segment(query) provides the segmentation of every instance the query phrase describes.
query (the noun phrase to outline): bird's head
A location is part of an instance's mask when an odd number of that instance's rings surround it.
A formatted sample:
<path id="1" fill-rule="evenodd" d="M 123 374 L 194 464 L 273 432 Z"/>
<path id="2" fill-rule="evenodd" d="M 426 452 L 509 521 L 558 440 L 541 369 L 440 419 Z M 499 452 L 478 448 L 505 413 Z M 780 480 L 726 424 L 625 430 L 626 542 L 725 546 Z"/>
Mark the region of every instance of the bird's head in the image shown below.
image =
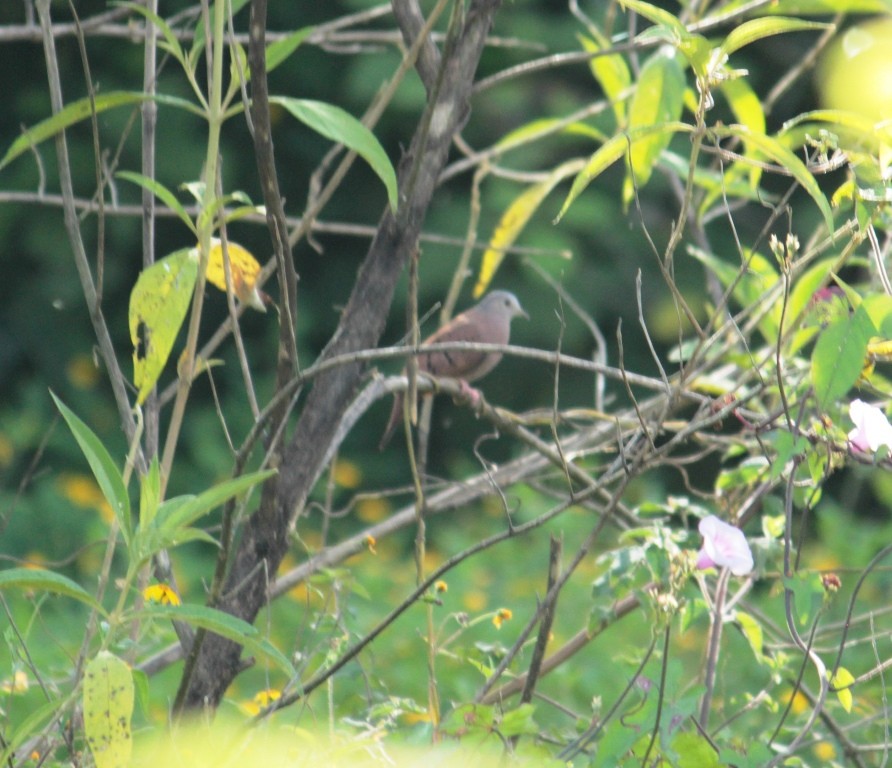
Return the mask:
<path id="1" fill-rule="evenodd" d="M 513 293 L 502 290 L 496 290 L 487 294 L 481 302 L 480 306 L 484 311 L 507 315 L 508 319 L 519 316 L 528 320 L 529 316 L 522 308 L 517 298 Z"/>

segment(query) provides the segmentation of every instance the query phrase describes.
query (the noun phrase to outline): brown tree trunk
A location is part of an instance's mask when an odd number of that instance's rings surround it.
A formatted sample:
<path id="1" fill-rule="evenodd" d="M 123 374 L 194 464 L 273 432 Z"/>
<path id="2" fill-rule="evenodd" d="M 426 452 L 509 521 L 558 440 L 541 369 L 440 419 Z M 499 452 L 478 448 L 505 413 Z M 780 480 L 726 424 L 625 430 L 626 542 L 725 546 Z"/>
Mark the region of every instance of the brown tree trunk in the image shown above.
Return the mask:
<path id="1" fill-rule="evenodd" d="M 361 268 L 337 327 L 323 353 L 324 358 L 376 347 L 384 328 L 396 284 L 417 243 L 425 216 L 454 138 L 468 119 L 474 76 L 493 18 L 502 0 L 471 0 L 462 16 L 453 16 L 453 25 L 441 52 L 429 41 L 420 52 L 417 68 L 428 92 L 428 102 L 399 170 L 400 204 L 396 214 L 387 209 Z M 353 398 L 364 367 L 358 363 L 335 368 L 318 377 L 308 395 L 292 437 L 279 455 L 279 474 L 265 485 L 258 510 L 246 521 L 217 608 L 252 623 L 267 601 L 268 585 L 288 548 L 289 532 L 302 511 L 343 412 Z M 188 679 L 184 679 L 181 701 L 185 708 L 216 707 L 240 668 L 241 646 L 215 635 L 206 635 L 197 651 Z M 424 21 L 415 0 L 394 0 L 394 13 L 408 44 L 412 44 Z"/>

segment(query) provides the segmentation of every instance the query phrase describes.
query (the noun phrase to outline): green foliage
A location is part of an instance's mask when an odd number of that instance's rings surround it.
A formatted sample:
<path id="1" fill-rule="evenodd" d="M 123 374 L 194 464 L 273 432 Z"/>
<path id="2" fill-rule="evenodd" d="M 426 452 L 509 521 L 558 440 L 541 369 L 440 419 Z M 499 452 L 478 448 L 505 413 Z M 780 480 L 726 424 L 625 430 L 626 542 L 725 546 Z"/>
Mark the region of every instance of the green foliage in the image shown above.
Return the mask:
<path id="1" fill-rule="evenodd" d="M 679 9 L 633 0 L 583 16 L 504 3 L 495 28 L 508 51 L 489 45 L 465 125 L 465 103 L 448 102 L 462 68 L 449 54 L 468 41 L 456 29 L 482 10 L 473 3 L 426 6 L 436 48 L 407 49 L 412 36 L 364 2 L 271 7 L 266 48 L 277 173 L 290 233 L 253 201 L 269 177 L 258 176 L 247 107 L 257 78 L 247 63 L 248 1 L 216 2 L 169 18 L 132 2 L 82 36 L 92 92 L 49 116 L 23 107 L 28 88 L 9 88 L 14 130 L 0 165 L 13 200 L 22 180 L 46 206 L 66 173 L 47 172 L 47 138 L 70 143 L 75 190 L 64 188 L 70 249 L 44 224 L 15 244 L 17 222 L 0 220 L 11 251 L 31 252 L 9 274 L 36 276 L 6 292 L 11 319 L 29 316 L 39 334 L 0 333 L 0 377 L 9 354 L 29 355 L 9 404 L 0 406 L 0 524 L 8 568 L 0 572 L 7 655 L 0 663 L 3 763 L 23 763 L 32 745 L 50 745 L 41 761 L 73 762 L 89 747 L 96 765 L 238 764 L 460 764 L 742 766 L 837 764 L 848 753 L 879 765 L 887 749 L 884 682 L 889 523 L 892 377 L 892 291 L 885 267 L 891 133 L 875 116 L 815 103 L 802 79 L 832 28 L 811 14 L 876 11 L 873 1 L 704 4 Z M 504 282 L 520 295 L 533 320 L 517 332 L 530 350 L 505 355 L 469 414 L 455 381 L 435 383 L 460 400 L 441 398 L 414 451 L 374 452 L 376 419 L 356 420 L 383 390 L 376 374 L 363 392 L 330 383 L 358 362 L 401 368 L 353 341 L 384 322 L 383 304 L 394 291 L 410 311 L 383 343 L 418 325 L 427 336 L 429 308 L 443 299 L 445 314 Z M 173 701 L 210 668 L 221 675 L 243 663 L 219 706 L 218 728 L 186 727 L 168 737 Z M 107 23 L 123 36 L 154 30 L 162 65 L 146 79 L 133 43 L 106 55 Z M 356 233 L 375 243 L 419 243 L 407 291 L 395 284 L 397 252 L 364 261 Z M 449 165 L 432 169 L 429 150 L 447 116 L 463 118 Z M 33 307 L 74 301 L 84 283 L 89 312 L 67 314 L 76 342 Z M 199 655 L 221 637 L 239 647 L 237 656 L 184 663 L 195 637 Z M 159 210 L 143 231 L 121 216 L 147 192 Z M 306 424 L 326 419 L 327 400 L 338 402 L 317 446 L 297 442 Z M 517 40 L 567 54 L 511 69 L 528 51 Z M 275 257 L 262 269 L 254 253 L 294 259 L 296 297 Z M 852 424 L 856 396 L 879 406 L 872 424 Z M 238 307 L 195 289 L 206 280 L 234 290 Z M 78 59 L 61 92 L 82 94 L 84 72 Z M 424 179 L 438 179 L 434 205 L 411 196 Z M 69 432 L 52 433 L 47 385 Z M 753 556 L 751 573 L 732 563 L 735 542 Z M 118 371 L 130 334 L 133 382 Z M 390 159 L 410 145 L 400 180 Z M 269 597 L 258 613 L 244 607 L 255 593 Z M 308 445 L 321 466 L 294 461 Z M 418 54 L 424 87 L 409 74 Z M 82 282 L 61 258 L 71 250 Z M 880 446 L 867 451 L 862 429 Z"/>

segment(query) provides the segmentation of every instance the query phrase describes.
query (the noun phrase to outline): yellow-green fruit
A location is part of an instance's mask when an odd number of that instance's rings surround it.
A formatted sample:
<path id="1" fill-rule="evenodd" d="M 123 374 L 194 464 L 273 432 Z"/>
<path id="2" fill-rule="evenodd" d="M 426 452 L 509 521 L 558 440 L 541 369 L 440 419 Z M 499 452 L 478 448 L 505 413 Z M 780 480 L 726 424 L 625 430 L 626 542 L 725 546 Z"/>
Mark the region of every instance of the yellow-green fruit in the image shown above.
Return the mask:
<path id="1" fill-rule="evenodd" d="M 882 18 L 852 27 L 838 37 L 823 56 L 817 71 L 817 82 L 823 104 L 827 108 L 854 112 L 874 122 L 892 119 L 892 19 Z"/>

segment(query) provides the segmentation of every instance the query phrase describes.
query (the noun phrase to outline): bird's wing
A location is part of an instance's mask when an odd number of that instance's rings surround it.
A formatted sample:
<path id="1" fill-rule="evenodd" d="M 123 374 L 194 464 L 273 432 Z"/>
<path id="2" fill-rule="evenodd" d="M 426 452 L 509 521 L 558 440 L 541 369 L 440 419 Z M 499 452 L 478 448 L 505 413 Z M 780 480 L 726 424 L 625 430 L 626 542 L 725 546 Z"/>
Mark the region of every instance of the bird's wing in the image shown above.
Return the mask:
<path id="1" fill-rule="evenodd" d="M 473 379 L 475 374 L 483 365 L 487 358 L 487 353 L 469 350 L 451 350 L 434 352 L 419 356 L 419 370 L 438 376 L 459 379 Z M 473 316 L 466 313 L 457 317 L 426 340 L 425 344 L 461 342 L 479 342 L 483 341 L 480 325 Z"/>

